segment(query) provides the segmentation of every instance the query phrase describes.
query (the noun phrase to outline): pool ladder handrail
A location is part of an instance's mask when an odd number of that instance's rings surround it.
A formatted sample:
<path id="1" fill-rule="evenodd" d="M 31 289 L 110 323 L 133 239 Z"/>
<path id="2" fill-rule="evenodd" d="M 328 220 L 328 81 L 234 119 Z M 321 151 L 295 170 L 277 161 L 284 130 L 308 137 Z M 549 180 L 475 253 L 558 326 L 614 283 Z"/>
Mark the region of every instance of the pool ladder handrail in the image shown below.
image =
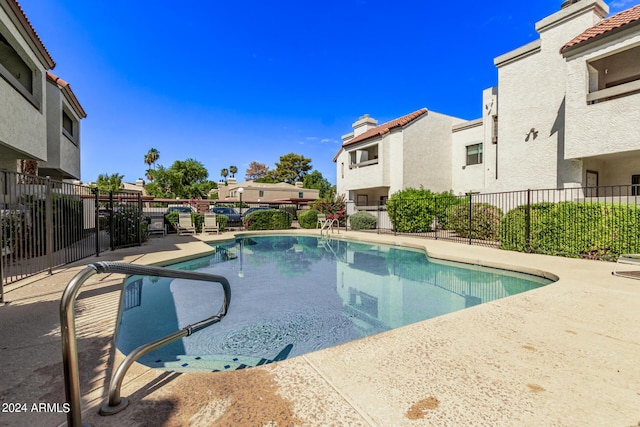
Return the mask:
<path id="1" fill-rule="evenodd" d="M 133 350 L 118 367 L 112 377 L 109 387 L 109 400 L 100 409 L 101 415 L 111 415 L 117 413 L 126 408 L 128 400 L 120 396 L 120 389 L 125 375 L 130 366 L 140 357 L 164 345 L 198 331 L 218 322 L 227 314 L 231 296 L 231 290 L 228 280 L 223 276 L 197 272 L 178 270 L 162 267 L 133 265 L 125 263 L 111 262 L 99 262 L 89 265 L 73 277 L 65 289 L 61 299 L 60 312 L 65 392 L 66 400 L 70 405 L 70 410 L 67 415 L 67 423 L 69 427 L 88 425 L 82 424 L 78 360 L 75 321 L 75 302 L 82 284 L 92 276 L 99 273 L 114 273 L 132 275 L 139 275 L 219 282 L 223 286 L 224 298 L 221 310 L 217 314 L 180 330 L 165 337 L 139 347 Z"/>
<path id="2" fill-rule="evenodd" d="M 323 230 L 327 230 L 327 236 L 329 235 L 329 231 L 330 229 L 333 233 L 333 229 L 334 223 L 338 225 L 337 228 L 339 233 L 340 228 L 339 227 L 339 223 L 337 219 L 333 218 L 329 218 L 324 221 L 324 222 L 321 227 L 320 232 L 321 237 L 323 234 Z"/>

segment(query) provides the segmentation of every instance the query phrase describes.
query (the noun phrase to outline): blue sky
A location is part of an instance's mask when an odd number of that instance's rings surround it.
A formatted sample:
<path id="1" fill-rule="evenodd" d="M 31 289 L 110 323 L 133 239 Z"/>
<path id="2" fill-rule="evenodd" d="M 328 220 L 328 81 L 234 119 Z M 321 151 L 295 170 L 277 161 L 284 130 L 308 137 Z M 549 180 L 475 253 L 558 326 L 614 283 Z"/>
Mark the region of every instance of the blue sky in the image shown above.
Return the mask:
<path id="1" fill-rule="evenodd" d="M 168 167 L 176 160 L 195 159 L 203 163 L 213 181 L 220 180 L 220 170 L 236 164 L 240 180 L 251 160 L 273 167 L 281 155 L 293 152 L 311 158 L 313 167 L 334 184 L 336 172 L 332 159 L 340 147 L 340 136 L 351 131 L 351 124 L 367 112 L 382 123 L 422 108 L 466 119 L 481 117 L 481 91 L 498 83 L 493 58 L 538 38 L 534 23 L 560 9 L 561 0 L 543 0 L 532 2 L 497 0 L 489 2 L 465 1 L 455 2 L 348 0 L 318 2 L 193 0 L 188 2 L 150 1 L 18 0 L 58 66 L 52 72 L 69 83 L 89 116 L 82 121 L 81 178 L 84 182 L 94 181 L 99 173 L 120 173 L 128 183 L 145 176 L 144 156 L 152 146 L 161 152 L 158 163 Z M 612 14 L 636 5 L 638 0 L 608 1 Z"/>

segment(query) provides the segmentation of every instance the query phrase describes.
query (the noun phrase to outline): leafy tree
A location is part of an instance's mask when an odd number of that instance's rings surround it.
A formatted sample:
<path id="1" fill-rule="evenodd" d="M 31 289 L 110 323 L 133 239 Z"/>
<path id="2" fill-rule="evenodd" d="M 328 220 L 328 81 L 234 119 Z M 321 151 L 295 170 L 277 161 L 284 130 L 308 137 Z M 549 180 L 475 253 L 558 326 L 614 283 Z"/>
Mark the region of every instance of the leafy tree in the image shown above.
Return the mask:
<path id="1" fill-rule="evenodd" d="M 229 167 L 229 171 L 231 175 L 231 177 L 235 177 L 235 173 L 237 173 L 237 169 L 238 170 L 236 166 L 233 165 Z"/>
<path id="2" fill-rule="evenodd" d="M 223 168 L 222 170 L 221 168 L 220 174 L 223 178 L 223 181 L 226 181 L 226 179 L 229 173 L 229 170 L 225 168 Z"/>
<path id="3" fill-rule="evenodd" d="M 147 192 L 155 197 L 174 198 L 180 198 L 184 199 L 195 198 L 207 198 L 209 192 L 212 188 L 216 188 L 216 183 L 208 180 L 208 172 L 201 162 L 192 159 L 188 159 L 184 161 L 175 161 L 170 168 L 165 168 L 160 165 L 154 172 L 154 182 L 146 186 Z"/>
<path id="4" fill-rule="evenodd" d="M 245 179 L 255 181 L 260 179 L 266 177 L 269 171 L 269 167 L 262 163 L 257 162 L 253 160 L 249 165 L 249 166 L 246 170 L 245 175 Z"/>
<path id="5" fill-rule="evenodd" d="M 105 173 L 98 175 L 97 179 L 96 186 L 100 191 L 112 192 L 117 193 L 121 191 L 121 186 L 124 175 L 116 173 L 110 175 Z"/>
<path id="6" fill-rule="evenodd" d="M 294 153 L 290 153 L 280 157 L 280 162 L 275 162 L 276 168 L 273 172 L 273 177 L 280 182 L 286 182 L 292 184 L 297 181 L 303 181 L 308 172 L 312 169 L 311 159 Z"/>
<path id="7" fill-rule="evenodd" d="M 304 177 L 303 186 L 304 188 L 315 189 L 319 189 L 319 197 L 322 198 L 331 194 L 333 187 L 329 181 L 324 178 L 320 171 L 315 170 L 309 174 Z"/>

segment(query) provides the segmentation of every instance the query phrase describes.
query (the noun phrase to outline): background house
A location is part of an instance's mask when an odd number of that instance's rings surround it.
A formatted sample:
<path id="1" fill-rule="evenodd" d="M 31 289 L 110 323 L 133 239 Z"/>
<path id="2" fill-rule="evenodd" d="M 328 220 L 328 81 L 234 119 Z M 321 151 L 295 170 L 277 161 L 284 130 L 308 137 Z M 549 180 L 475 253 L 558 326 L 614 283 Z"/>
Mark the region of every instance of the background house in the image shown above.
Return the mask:
<path id="1" fill-rule="evenodd" d="M 476 120 L 464 121 L 443 115 L 431 122 L 421 117 L 439 117 L 434 113 L 412 114 L 388 123 L 404 122 L 401 126 L 387 126 L 386 130 L 358 138 L 357 126 L 364 120 L 370 133 L 374 125 L 362 118 L 354 124 L 354 134 L 348 134 L 336 158 L 338 192 L 357 203 L 359 195 L 368 195 L 375 203 L 402 188 L 423 186 L 434 191 L 451 190 L 455 193 L 508 191 L 640 184 L 640 17 L 640 4 L 605 20 L 609 7 L 601 0 L 570 0 L 563 3 L 558 11 L 535 24 L 539 39 L 497 57 L 494 62 L 498 70 L 498 86 L 486 89 L 482 95 L 482 116 Z M 364 164 L 357 150 L 377 153 L 381 159 Z M 586 191 L 591 196 L 599 195 L 595 189 Z M 449 120 L 448 131 L 440 128 Z"/>
<path id="2" fill-rule="evenodd" d="M 333 160 L 337 163 L 337 193 L 346 195 L 347 199 L 355 201 L 358 206 L 376 205 L 380 202 L 385 202 L 389 195 L 404 188 L 424 186 L 437 191 L 445 191 L 451 189 L 451 169 L 440 165 L 451 165 L 451 152 L 450 143 L 452 126 L 464 120 L 429 111 L 425 108 L 380 125 L 367 114 L 353 124 L 353 132 L 342 136 L 343 144 Z"/>
<path id="3" fill-rule="evenodd" d="M 262 183 L 251 181 L 237 183 L 235 178 L 229 178 L 226 185 L 223 183 L 219 183 L 218 194 L 218 200 L 222 202 L 236 202 L 240 200 L 239 188 L 243 188 L 243 194 L 242 198 L 243 202 L 254 203 L 283 202 L 283 201 L 302 202 L 317 200 L 319 197 L 319 190 L 313 189 L 303 188 L 301 182 L 296 182 L 294 185 L 282 182 L 280 183 Z"/>
<path id="4" fill-rule="evenodd" d="M 33 173 L 57 179 L 80 179 L 80 121 L 87 115 L 67 83 L 47 71 L 55 68 L 55 63 L 16 0 L 0 0 L 0 105 L 0 168 L 12 171 Z"/>

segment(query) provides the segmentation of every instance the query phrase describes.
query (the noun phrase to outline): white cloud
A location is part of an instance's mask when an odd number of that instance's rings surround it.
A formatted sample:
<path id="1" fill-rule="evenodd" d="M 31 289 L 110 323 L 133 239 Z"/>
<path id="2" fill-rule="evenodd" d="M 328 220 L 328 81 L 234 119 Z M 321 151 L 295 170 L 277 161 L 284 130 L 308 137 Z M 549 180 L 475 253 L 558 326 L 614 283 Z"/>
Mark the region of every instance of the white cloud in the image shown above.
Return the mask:
<path id="1" fill-rule="evenodd" d="M 622 10 L 635 6 L 637 0 L 614 0 L 609 3 L 610 8 L 612 13 L 616 13 Z"/>

